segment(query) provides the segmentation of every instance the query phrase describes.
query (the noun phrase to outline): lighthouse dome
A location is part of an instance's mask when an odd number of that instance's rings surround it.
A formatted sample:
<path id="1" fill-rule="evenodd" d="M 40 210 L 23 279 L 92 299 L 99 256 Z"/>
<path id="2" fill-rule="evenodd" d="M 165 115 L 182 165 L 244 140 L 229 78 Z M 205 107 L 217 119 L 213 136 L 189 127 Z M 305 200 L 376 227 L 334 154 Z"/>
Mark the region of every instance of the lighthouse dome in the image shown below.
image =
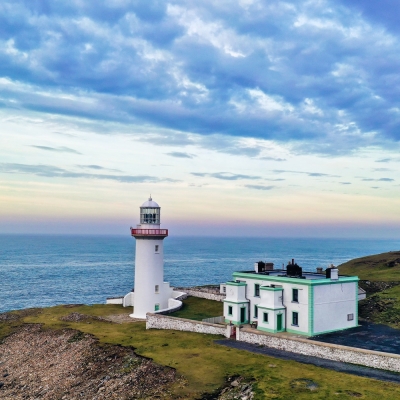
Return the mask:
<path id="1" fill-rule="evenodd" d="M 141 205 L 141 208 L 160 208 L 160 206 L 155 201 L 154 202 L 150 196 L 149 199 Z"/>

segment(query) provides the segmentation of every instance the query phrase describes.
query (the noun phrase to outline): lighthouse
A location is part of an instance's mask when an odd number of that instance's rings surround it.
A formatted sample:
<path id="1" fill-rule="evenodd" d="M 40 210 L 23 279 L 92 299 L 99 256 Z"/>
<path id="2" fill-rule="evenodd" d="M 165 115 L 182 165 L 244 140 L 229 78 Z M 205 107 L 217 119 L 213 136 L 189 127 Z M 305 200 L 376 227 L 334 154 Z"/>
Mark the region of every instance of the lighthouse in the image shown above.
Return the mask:
<path id="1" fill-rule="evenodd" d="M 130 316 L 134 318 L 141 318 L 146 319 L 146 312 L 156 312 L 164 309 L 168 309 L 168 300 L 172 295 L 172 289 L 168 283 L 164 281 L 163 241 L 168 235 L 168 229 L 160 229 L 160 206 L 150 197 L 147 201 L 142 204 L 140 208 L 140 224 L 135 228 L 131 228 L 131 234 L 136 240 L 135 268 L 134 291 L 134 307 L 133 312 Z"/>

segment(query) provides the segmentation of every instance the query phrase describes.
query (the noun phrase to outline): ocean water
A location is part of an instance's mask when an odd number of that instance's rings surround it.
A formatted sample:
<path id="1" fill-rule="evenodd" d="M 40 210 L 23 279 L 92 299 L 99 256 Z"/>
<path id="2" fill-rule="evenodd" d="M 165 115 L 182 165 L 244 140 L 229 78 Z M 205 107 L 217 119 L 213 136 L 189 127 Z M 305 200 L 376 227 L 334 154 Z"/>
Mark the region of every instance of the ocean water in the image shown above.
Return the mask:
<path id="1" fill-rule="evenodd" d="M 124 295 L 131 290 L 134 284 L 134 262 L 135 240 L 129 236 L 73 236 L 51 235 L 0 235 L 0 312 L 16 309 L 50 306 L 59 304 L 80 303 L 88 304 L 103 303 L 107 297 Z M 252 270 L 254 262 L 261 260 L 275 263 L 276 267 L 280 267 L 293 258 L 305 270 L 314 270 L 319 266 L 325 267 L 332 263 L 336 265 L 357 257 L 400 249 L 400 240 L 358 240 L 285 238 L 229 238 L 175 237 L 171 236 L 164 240 L 165 280 L 175 286 L 187 286 L 220 283 L 231 279 L 233 271 Z"/>

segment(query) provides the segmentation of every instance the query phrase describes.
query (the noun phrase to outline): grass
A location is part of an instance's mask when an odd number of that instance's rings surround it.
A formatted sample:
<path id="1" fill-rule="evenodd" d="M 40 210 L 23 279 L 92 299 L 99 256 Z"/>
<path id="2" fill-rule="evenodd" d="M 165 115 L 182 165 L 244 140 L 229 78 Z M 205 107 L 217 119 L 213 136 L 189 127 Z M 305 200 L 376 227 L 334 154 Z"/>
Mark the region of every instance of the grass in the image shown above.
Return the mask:
<path id="1" fill-rule="evenodd" d="M 361 280 L 378 281 L 400 281 L 400 251 L 393 251 L 364 257 L 351 260 L 339 266 L 340 274 L 349 275 L 357 275 Z"/>
<path id="2" fill-rule="evenodd" d="M 395 328 L 400 329 L 400 284 L 389 289 L 376 293 L 359 303 L 359 314 L 361 318 L 370 320 L 376 323 L 383 323 Z"/>
<path id="3" fill-rule="evenodd" d="M 400 386 L 394 384 L 345 374 L 295 362 L 282 360 L 238 350 L 228 348 L 214 344 L 216 336 L 186 332 L 162 330 L 145 330 L 145 322 L 116 324 L 95 320 L 87 320 L 83 322 L 68 322 L 60 321 L 60 317 L 75 312 L 99 317 L 113 314 L 130 313 L 131 309 L 125 309 L 118 305 L 68 306 L 60 306 L 43 309 L 39 313 L 25 316 L 22 320 L 27 323 L 42 323 L 44 329 L 74 328 L 82 332 L 95 335 L 101 342 L 134 347 L 137 353 L 151 358 L 157 363 L 173 367 L 184 377 L 185 384 L 179 383 L 172 387 L 175 399 L 195 399 L 200 397 L 202 393 L 210 393 L 223 385 L 227 376 L 241 375 L 248 379 L 255 379 L 256 399 L 352 399 L 355 392 L 364 399 L 400 399 Z M 194 314 L 193 303 L 204 306 L 210 301 L 199 299 L 192 302 L 186 301 L 186 315 Z M 213 315 L 219 315 L 214 310 L 223 307 L 221 303 L 210 302 L 207 308 Z M 311 380 L 317 386 L 311 391 L 296 383 Z M 6 322 L 0 324 L 1 328 Z"/>
<path id="4" fill-rule="evenodd" d="M 169 315 L 176 317 L 202 321 L 202 319 L 220 316 L 224 315 L 223 314 L 223 303 L 221 302 L 208 300 L 206 299 L 194 297 L 189 297 L 183 301 L 183 305 L 182 309 Z"/>

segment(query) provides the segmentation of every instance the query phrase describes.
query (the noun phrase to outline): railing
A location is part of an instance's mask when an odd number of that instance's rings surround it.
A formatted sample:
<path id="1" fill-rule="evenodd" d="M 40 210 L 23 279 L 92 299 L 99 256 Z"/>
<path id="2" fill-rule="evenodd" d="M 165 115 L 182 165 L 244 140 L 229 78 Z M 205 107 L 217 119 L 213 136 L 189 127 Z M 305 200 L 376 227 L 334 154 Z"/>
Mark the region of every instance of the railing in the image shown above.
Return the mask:
<path id="1" fill-rule="evenodd" d="M 168 229 L 137 229 L 131 228 L 131 235 L 134 236 L 168 236 Z"/>

